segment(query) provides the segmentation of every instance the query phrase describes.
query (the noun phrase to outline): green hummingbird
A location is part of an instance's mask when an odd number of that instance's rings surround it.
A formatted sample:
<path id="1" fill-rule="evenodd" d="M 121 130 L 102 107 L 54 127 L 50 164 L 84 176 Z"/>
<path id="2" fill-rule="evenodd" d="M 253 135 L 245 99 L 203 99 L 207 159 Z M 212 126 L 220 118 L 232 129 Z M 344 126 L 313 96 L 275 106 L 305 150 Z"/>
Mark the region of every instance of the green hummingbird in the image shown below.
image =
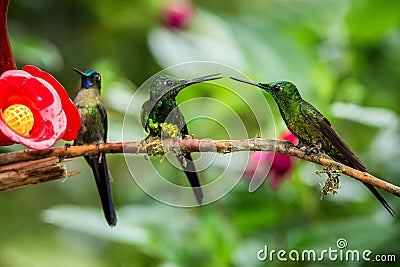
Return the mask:
<path id="1" fill-rule="evenodd" d="M 213 74 L 189 80 L 180 79 L 170 76 L 159 76 L 153 81 L 150 87 L 150 98 L 146 101 L 144 103 L 141 110 L 141 119 L 142 125 L 145 129 L 148 135 L 146 139 L 152 137 L 169 138 L 184 137 L 189 134 L 185 119 L 177 104 L 176 97 L 181 90 L 193 84 L 223 78 L 218 74 Z M 185 173 L 194 192 L 197 201 L 200 205 L 202 203 L 203 195 L 198 177 L 190 153 L 184 153 L 180 152 L 175 152 L 178 160 Z"/>
<path id="2" fill-rule="evenodd" d="M 81 88 L 76 97 L 74 102 L 80 114 L 82 123 L 76 139 L 73 145 L 96 144 L 106 143 L 107 139 L 107 134 L 108 126 L 106 110 L 100 99 L 101 77 L 99 73 L 93 70 L 83 72 L 77 69 L 73 69 L 81 76 Z M 110 226 L 116 226 L 116 215 L 112 198 L 110 182 L 110 177 L 107 165 L 105 152 L 98 155 L 85 156 L 84 158 L 91 168 L 95 179 L 105 217 Z"/>
<path id="3" fill-rule="evenodd" d="M 351 150 L 339 135 L 333 129 L 330 122 L 313 106 L 309 103 L 303 100 L 296 86 L 292 83 L 288 81 L 281 81 L 262 83 L 231 77 L 232 79 L 256 86 L 271 94 L 278 106 L 280 113 L 288 128 L 299 140 L 298 147 L 307 147 L 307 151 L 315 150 L 324 152 L 334 160 L 363 172 L 368 172 L 367 168 L 355 154 Z M 393 217 L 395 212 L 373 185 L 365 183 L 364 184 Z"/>

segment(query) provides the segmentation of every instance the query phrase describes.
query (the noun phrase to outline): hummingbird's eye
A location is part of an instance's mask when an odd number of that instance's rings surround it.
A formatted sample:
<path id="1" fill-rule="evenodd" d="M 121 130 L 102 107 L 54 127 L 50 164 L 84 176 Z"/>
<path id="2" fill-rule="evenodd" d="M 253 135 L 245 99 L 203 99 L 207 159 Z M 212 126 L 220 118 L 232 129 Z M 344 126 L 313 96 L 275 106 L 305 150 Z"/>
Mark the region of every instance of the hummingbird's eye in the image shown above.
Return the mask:
<path id="1" fill-rule="evenodd" d="M 275 84 L 272 88 L 273 90 L 273 91 L 277 92 L 282 90 L 282 87 L 280 83 Z"/>
<path id="2" fill-rule="evenodd" d="M 97 73 L 94 77 L 94 79 L 96 82 L 100 82 L 101 80 L 101 76 L 98 74 Z"/>
<path id="3" fill-rule="evenodd" d="M 174 81 L 169 79 L 167 79 L 164 84 L 167 86 L 173 86 L 174 85 Z"/>

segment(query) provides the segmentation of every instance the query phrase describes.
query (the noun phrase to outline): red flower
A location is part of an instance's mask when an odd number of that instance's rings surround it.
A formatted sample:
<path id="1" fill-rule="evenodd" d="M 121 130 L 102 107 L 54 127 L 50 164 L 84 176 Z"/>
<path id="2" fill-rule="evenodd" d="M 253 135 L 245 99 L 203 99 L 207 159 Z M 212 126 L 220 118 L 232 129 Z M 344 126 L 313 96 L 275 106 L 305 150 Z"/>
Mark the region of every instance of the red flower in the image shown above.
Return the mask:
<path id="1" fill-rule="evenodd" d="M 70 140 L 74 140 L 77 136 L 81 123 L 79 113 L 63 87 L 54 77 L 34 66 L 26 66 L 21 70 L 10 70 L 3 73 L 0 77 L 0 145 L 10 145 L 14 143 L 20 143 L 30 148 L 37 149 L 46 149 L 50 147 L 59 139 Z"/>
<path id="2" fill-rule="evenodd" d="M 254 179 L 264 179 L 268 175 L 270 175 L 269 184 L 272 189 L 278 189 L 280 185 L 288 176 L 293 167 L 294 162 L 294 158 L 287 155 L 284 155 L 271 152 L 258 151 L 251 154 L 249 164 L 245 171 L 245 178 L 249 180 Z M 299 143 L 297 139 L 290 131 L 286 130 L 287 131 L 282 132 L 278 139 L 287 140 L 295 144 Z"/>
<path id="3" fill-rule="evenodd" d="M 161 12 L 161 17 L 163 24 L 167 27 L 171 29 L 181 29 L 186 28 L 189 24 L 193 16 L 193 6 L 191 1 L 183 0 L 173 0 L 165 4 Z"/>

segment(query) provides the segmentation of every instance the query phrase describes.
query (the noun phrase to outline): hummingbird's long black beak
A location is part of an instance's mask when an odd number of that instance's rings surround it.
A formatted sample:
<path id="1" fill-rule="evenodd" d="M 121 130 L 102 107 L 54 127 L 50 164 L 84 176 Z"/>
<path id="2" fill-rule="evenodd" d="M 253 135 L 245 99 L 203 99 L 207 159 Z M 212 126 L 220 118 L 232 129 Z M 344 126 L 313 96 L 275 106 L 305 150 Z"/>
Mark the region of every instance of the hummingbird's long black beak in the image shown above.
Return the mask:
<path id="1" fill-rule="evenodd" d="M 230 77 L 231 79 L 241 82 L 256 86 L 262 88 L 263 88 L 261 84 L 261 83 L 256 82 L 244 79 L 234 77 Z"/>
<path id="2" fill-rule="evenodd" d="M 215 80 L 223 78 L 223 76 L 219 76 L 222 74 L 220 73 L 216 73 L 218 74 L 213 74 L 200 77 L 189 80 L 185 83 L 185 86 L 188 86 L 193 84 L 202 82 L 207 81 Z"/>
<path id="3" fill-rule="evenodd" d="M 76 68 L 74 68 L 75 73 L 76 72 L 83 77 L 86 77 L 85 73 Z"/>

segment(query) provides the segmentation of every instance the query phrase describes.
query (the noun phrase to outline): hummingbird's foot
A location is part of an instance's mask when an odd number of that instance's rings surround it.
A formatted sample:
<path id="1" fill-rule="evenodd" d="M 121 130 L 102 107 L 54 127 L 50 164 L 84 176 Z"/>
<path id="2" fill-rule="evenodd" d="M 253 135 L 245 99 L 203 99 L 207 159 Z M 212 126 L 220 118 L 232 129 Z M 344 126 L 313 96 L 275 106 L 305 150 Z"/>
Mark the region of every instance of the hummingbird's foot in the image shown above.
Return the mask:
<path id="1" fill-rule="evenodd" d="M 318 148 L 314 147 L 310 147 L 305 150 L 305 151 L 307 155 L 317 155 L 319 152 Z"/>
<path id="2" fill-rule="evenodd" d="M 257 133 L 255 136 L 249 139 L 250 143 L 252 143 L 256 144 L 258 140 L 260 137 L 261 136 Z"/>
<path id="3" fill-rule="evenodd" d="M 337 194 L 337 190 L 341 188 L 339 178 L 343 170 L 342 166 L 337 164 L 330 164 L 329 166 L 325 166 L 322 170 L 317 170 L 313 172 L 321 177 L 321 173 L 326 173 L 328 177 L 328 178 L 325 182 L 324 186 L 322 186 L 320 199 L 322 200 L 325 195 L 332 194 Z"/>
<path id="4" fill-rule="evenodd" d="M 70 143 L 65 143 L 64 146 L 65 150 L 69 149 L 68 148 L 72 146 Z"/>
<path id="5" fill-rule="evenodd" d="M 95 143 L 97 149 L 99 149 L 99 146 L 105 142 L 99 141 Z"/>
<path id="6" fill-rule="evenodd" d="M 255 136 L 250 139 L 251 140 L 255 141 L 260 138 L 260 135 L 257 133 Z"/>
<path id="7" fill-rule="evenodd" d="M 71 148 L 71 144 L 69 143 L 65 143 L 64 148 L 64 153 L 58 157 L 59 161 L 60 162 L 61 162 L 67 158 L 67 151 L 70 146 Z"/>
<path id="8" fill-rule="evenodd" d="M 322 147 L 322 145 L 320 142 L 316 145 L 311 147 L 306 145 L 302 143 L 299 143 L 296 147 L 302 150 L 307 154 L 305 155 L 315 155 L 319 154 L 320 151 Z"/>
<path id="9" fill-rule="evenodd" d="M 185 140 L 194 139 L 195 139 L 194 134 L 188 134 L 190 135 L 185 135 L 183 139 Z"/>
<path id="10" fill-rule="evenodd" d="M 95 143 L 97 151 L 98 149 L 99 151 L 99 146 L 105 142 L 99 141 Z M 99 164 L 102 163 L 103 157 L 103 153 L 100 153 L 99 156 L 98 162 Z"/>
<path id="11" fill-rule="evenodd" d="M 301 142 L 300 142 L 296 145 L 295 146 L 296 148 L 304 151 L 309 147 L 307 145 Z"/>

